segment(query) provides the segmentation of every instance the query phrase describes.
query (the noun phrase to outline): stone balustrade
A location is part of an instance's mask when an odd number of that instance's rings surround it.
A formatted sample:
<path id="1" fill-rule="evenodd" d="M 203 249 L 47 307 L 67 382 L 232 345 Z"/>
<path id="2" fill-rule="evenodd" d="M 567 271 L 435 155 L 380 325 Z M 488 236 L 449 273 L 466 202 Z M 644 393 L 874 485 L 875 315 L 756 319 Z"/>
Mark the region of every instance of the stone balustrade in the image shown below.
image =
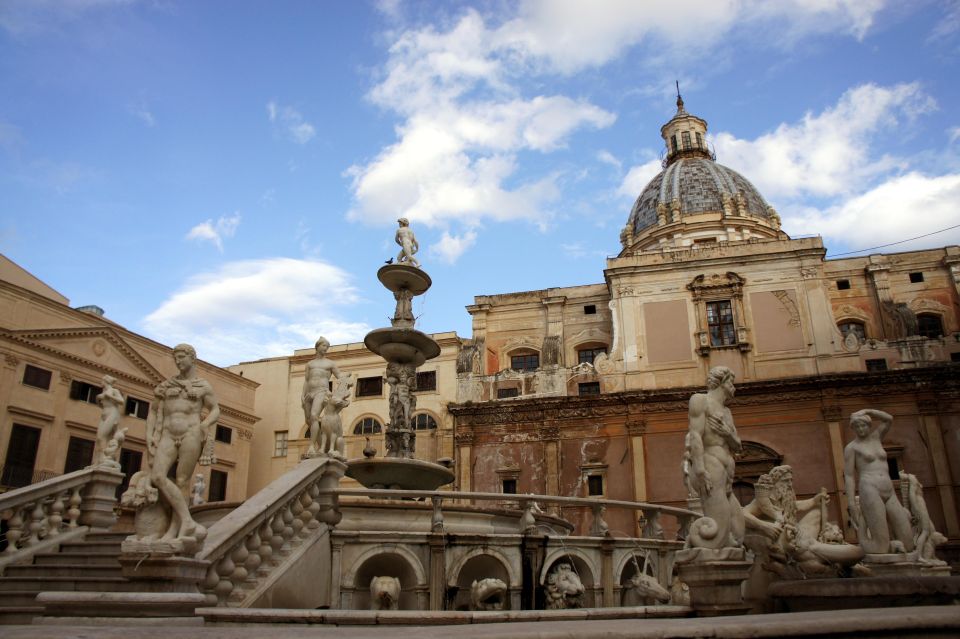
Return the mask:
<path id="1" fill-rule="evenodd" d="M 249 499 L 210 528 L 203 548 L 196 559 L 211 562 L 200 590 L 216 597 L 217 605 L 241 607 L 270 584 L 288 562 L 295 561 L 297 549 L 314 540 L 340 521 L 337 496 L 335 490 L 346 469 L 346 464 L 331 458 L 320 457 L 302 461 L 292 470 Z"/>
<path id="2" fill-rule="evenodd" d="M 84 469 L 56 477 L 0 495 L 0 517 L 5 522 L 7 546 L 0 554 L 0 575 L 7 565 L 27 562 L 36 553 L 59 542 L 60 537 L 72 532 L 82 533 L 86 529 L 106 530 L 115 523 L 116 488 L 124 478 L 120 472 L 100 467 L 89 467 Z"/>

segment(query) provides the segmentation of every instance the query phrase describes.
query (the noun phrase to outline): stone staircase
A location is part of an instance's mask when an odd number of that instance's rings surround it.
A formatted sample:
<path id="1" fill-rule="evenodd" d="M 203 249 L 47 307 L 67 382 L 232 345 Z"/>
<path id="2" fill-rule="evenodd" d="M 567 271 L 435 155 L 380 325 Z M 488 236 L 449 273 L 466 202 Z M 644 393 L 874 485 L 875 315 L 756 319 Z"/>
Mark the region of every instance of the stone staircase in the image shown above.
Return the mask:
<path id="1" fill-rule="evenodd" d="M 34 616 L 42 614 L 43 608 L 34 601 L 38 593 L 49 591 L 92 591 L 107 592 L 124 590 L 127 580 L 122 577 L 119 559 L 121 541 L 130 533 L 100 532 L 88 532 L 82 540 L 73 540 L 59 544 L 58 550 L 36 553 L 31 564 L 8 565 L 0 579 L 0 624 L 30 624 Z"/>

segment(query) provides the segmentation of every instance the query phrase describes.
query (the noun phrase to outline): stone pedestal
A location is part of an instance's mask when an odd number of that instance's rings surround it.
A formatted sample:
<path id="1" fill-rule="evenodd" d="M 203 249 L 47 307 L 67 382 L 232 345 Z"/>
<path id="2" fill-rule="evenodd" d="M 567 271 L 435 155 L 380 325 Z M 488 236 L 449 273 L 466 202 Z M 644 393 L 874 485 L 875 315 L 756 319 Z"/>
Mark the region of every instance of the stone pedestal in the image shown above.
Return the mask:
<path id="1" fill-rule="evenodd" d="M 120 471 L 96 466 L 92 471 L 91 479 L 83 489 L 81 505 L 81 513 L 78 524 L 89 526 L 91 530 L 108 530 L 116 523 L 117 519 L 115 508 L 117 506 L 116 489 L 122 482 L 125 476 Z"/>
<path id="2" fill-rule="evenodd" d="M 873 576 L 895 577 L 944 576 L 950 576 L 950 566 L 943 561 L 931 562 L 922 562 L 917 559 L 917 552 L 911 553 L 866 554 L 862 562 L 870 571 Z"/>
<path id="3" fill-rule="evenodd" d="M 933 577 L 903 576 L 883 576 L 879 577 L 820 579 L 785 581 L 771 584 L 770 591 L 777 612 L 797 612 L 915 606 L 951 605 L 960 597 L 960 577 L 939 576 Z"/>
<path id="4" fill-rule="evenodd" d="M 742 591 L 742 583 L 747 579 L 752 562 L 746 561 L 744 549 L 722 549 L 718 551 L 700 548 L 693 548 L 678 552 L 676 564 L 679 572 L 679 578 L 689 586 L 691 606 L 698 616 L 711 616 L 744 614 L 751 608 L 750 604 L 744 602 Z"/>

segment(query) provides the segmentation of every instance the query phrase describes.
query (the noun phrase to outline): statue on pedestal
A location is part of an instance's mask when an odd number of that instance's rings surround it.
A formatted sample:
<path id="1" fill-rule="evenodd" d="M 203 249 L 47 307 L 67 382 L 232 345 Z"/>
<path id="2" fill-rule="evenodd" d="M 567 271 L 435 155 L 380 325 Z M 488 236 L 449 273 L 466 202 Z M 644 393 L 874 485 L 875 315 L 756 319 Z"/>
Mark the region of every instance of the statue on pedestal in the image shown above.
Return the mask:
<path id="1" fill-rule="evenodd" d="M 214 448 L 214 429 L 220 414 L 219 406 L 210 384 L 197 376 L 195 349 L 186 343 L 174 347 L 173 354 L 178 374 L 156 386 L 155 399 L 146 423 L 147 469 L 133 475 L 128 489 L 121 498 L 122 504 L 137 506 L 134 524 L 135 534 L 125 540 L 122 551 L 192 555 L 199 551 L 207 530 L 192 519 L 185 493 L 197 463 L 208 465 L 215 463 Z M 168 473 L 176 464 L 176 483 L 168 478 Z"/>
<path id="2" fill-rule="evenodd" d="M 99 454 L 98 465 L 104 466 L 116 469 L 120 468 L 119 459 L 120 449 L 125 436 L 126 429 L 121 429 L 119 425 L 125 403 L 122 395 L 114 386 L 116 379 L 106 374 L 103 378 L 103 391 L 96 396 L 96 402 L 101 408 L 101 416 L 97 431 L 97 440 L 96 447 Z"/>
<path id="3" fill-rule="evenodd" d="M 311 443 L 310 448 L 307 455 L 313 455 L 319 452 L 320 434 L 321 427 L 320 422 L 322 410 L 331 396 L 331 378 L 340 379 L 341 375 L 339 370 L 335 363 L 326 357 L 330 344 L 326 338 L 320 336 L 315 343 L 316 357 L 306 364 L 304 384 L 302 391 L 302 405 Z"/>
<path id="4" fill-rule="evenodd" d="M 729 368 L 719 366 L 710 369 L 707 380 L 707 392 L 692 395 L 689 404 L 689 423 L 685 456 L 686 483 L 701 500 L 704 516 L 693 523 L 687 540 L 689 546 L 709 549 L 740 548 L 743 542 L 745 524 L 741 507 L 732 489 L 735 467 L 733 454 L 742 447 L 730 411 L 726 405 L 735 395 L 734 374 Z"/>
<path id="5" fill-rule="evenodd" d="M 844 475 L 850 520 L 857 530 L 860 544 L 867 554 L 883 554 L 912 551 L 914 546 L 910 522 L 910 514 L 898 501 L 889 472 L 886 453 L 882 445 L 882 440 L 892 425 L 893 418 L 888 413 L 873 409 L 864 409 L 851 414 L 850 425 L 856 434 L 856 439 L 847 444 L 844 451 Z M 873 419 L 880 423 L 875 427 Z"/>
<path id="6" fill-rule="evenodd" d="M 320 420 L 320 431 L 319 442 L 313 442 L 317 452 L 342 460 L 346 460 L 345 447 L 342 423 L 340 412 L 349 404 L 354 382 L 352 374 L 347 373 L 342 375 L 338 378 L 337 387 L 324 403 Z"/>
<path id="7" fill-rule="evenodd" d="M 395 239 L 396 243 L 401 246 L 401 250 L 396 259 L 396 264 L 405 264 L 415 267 L 420 268 L 420 262 L 413 256 L 419 249 L 419 245 L 412 230 L 409 226 L 409 222 L 407 218 L 398 219 L 399 227 L 396 232 Z"/>

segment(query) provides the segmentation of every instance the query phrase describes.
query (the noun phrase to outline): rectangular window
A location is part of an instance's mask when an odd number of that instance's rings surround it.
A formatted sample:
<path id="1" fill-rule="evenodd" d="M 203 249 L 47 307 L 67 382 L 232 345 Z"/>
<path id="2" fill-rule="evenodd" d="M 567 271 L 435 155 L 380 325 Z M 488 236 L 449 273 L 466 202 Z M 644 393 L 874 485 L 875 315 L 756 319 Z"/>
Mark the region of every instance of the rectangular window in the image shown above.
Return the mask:
<path id="1" fill-rule="evenodd" d="M 288 431 L 274 431 L 274 450 L 273 457 L 286 457 L 288 452 Z"/>
<path id="2" fill-rule="evenodd" d="M 885 358 L 879 358 L 877 359 L 869 359 L 865 360 L 866 370 L 870 372 L 887 371 L 887 364 Z"/>
<path id="3" fill-rule="evenodd" d="M 47 370 L 27 364 L 25 367 L 22 382 L 25 385 L 45 390 L 49 390 L 52 376 L 52 372 Z"/>
<path id="4" fill-rule="evenodd" d="M 96 396 L 103 392 L 102 387 L 96 386 L 85 382 L 74 380 L 71 384 L 69 396 L 72 399 L 89 403 L 96 404 Z"/>
<path id="5" fill-rule="evenodd" d="M 690 133 L 686 131 L 681 132 L 683 149 L 687 150 L 691 148 L 691 140 Z"/>
<path id="6" fill-rule="evenodd" d="M 229 444 L 232 440 L 232 429 L 228 427 L 217 425 L 215 432 L 215 437 L 216 441 L 218 441 Z"/>
<path id="7" fill-rule="evenodd" d="M 125 414 L 130 416 L 134 416 L 140 419 L 146 419 L 149 413 L 150 406 L 150 402 L 132 397 L 128 396 L 126 401 Z"/>
<path id="8" fill-rule="evenodd" d="M 726 300 L 722 301 L 708 302 L 706 305 L 708 329 L 710 334 L 710 340 L 711 346 L 724 346 L 736 344 L 736 334 L 731 303 L 730 301 Z"/>
<path id="9" fill-rule="evenodd" d="M 597 348 L 591 348 L 578 350 L 578 364 L 588 363 L 593 364 L 598 355 L 606 353 L 606 347 L 599 347 Z"/>
<path id="10" fill-rule="evenodd" d="M 584 314 L 590 315 L 591 314 L 596 314 L 596 305 L 592 304 L 588 305 L 586 305 L 582 308 L 584 309 Z"/>
<path id="11" fill-rule="evenodd" d="M 848 290 L 851 288 L 849 280 L 846 279 L 836 280 L 836 285 L 838 290 Z"/>
<path id="12" fill-rule="evenodd" d="M 40 429 L 18 424 L 14 424 L 11 431 L 5 461 L 0 478 L 0 485 L 12 488 L 22 487 L 33 483 L 34 469 L 41 431 Z"/>
<path id="13" fill-rule="evenodd" d="M 587 475 L 587 482 L 588 496 L 604 496 L 604 479 L 602 475 Z"/>
<path id="14" fill-rule="evenodd" d="M 704 148 L 702 137 L 700 132 L 695 132 L 695 135 L 697 148 L 701 149 Z"/>
<path id="15" fill-rule="evenodd" d="M 130 477 L 141 469 L 142 461 L 142 452 L 128 449 L 122 447 L 119 460 L 122 472 L 124 476 L 123 480 L 117 489 L 116 496 L 117 500 L 126 491 L 129 486 Z"/>
<path id="16" fill-rule="evenodd" d="M 71 436 L 69 439 L 65 465 L 64 468 L 64 474 L 85 468 L 92 464 L 95 442 L 91 440 Z"/>
<path id="17" fill-rule="evenodd" d="M 510 388 L 501 388 L 497 390 L 497 395 L 498 399 L 510 398 L 519 396 L 519 389 L 515 387 Z"/>
<path id="18" fill-rule="evenodd" d="M 678 148 L 678 146 L 677 139 L 675 134 L 674 134 L 672 135 L 671 136 L 671 146 L 672 152 L 677 152 Z"/>
<path id="19" fill-rule="evenodd" d="M 502 494 L 517 494 L 517 480 L 512 478 L 510 479 L 502 479 Z"/>
<path id="20" fill-rule="evenodd" d="M 591 396 L 600 395 L 600 382 L 586 382 L 584 383 L 579 383 L 578 386 L 580 396 Z"/>
<path id="21" fill-rule="evenodd" d="M 226 472 L 211 469 L 208 496 L 208 502 L 216 502 L 225 501 L 226 495 L 228 475 Z"/>
<path id="22" fill-rule="evenodd" d="M 511 357 L 511 369 L 518 371 L 534 371 L 539 368 L 539 354 L 535 353 L 530 354 L 512 355 Z"/>
<path id="23" fill-rule="evenodd" d="M 424 372 L 418 372 L 416 377 L 417 391 L 436 391 L 437 387 L 436 371 L 426 371 Z"/>
<path id="24" fill-rule="evenodd" d="M 909 279 L 910 283 L 920 283 L 924 282 L 924 276 L 922 272 L 914 272 L 909 274 Z"/>
<path id="25" fill-rule="evenodd" d="M 379 376 L 375 377 L 371 377 L 361 378 L 357 379 L 356 394 L 357 397 L 382 396 L 382 392 L 383 378 Z"/>

